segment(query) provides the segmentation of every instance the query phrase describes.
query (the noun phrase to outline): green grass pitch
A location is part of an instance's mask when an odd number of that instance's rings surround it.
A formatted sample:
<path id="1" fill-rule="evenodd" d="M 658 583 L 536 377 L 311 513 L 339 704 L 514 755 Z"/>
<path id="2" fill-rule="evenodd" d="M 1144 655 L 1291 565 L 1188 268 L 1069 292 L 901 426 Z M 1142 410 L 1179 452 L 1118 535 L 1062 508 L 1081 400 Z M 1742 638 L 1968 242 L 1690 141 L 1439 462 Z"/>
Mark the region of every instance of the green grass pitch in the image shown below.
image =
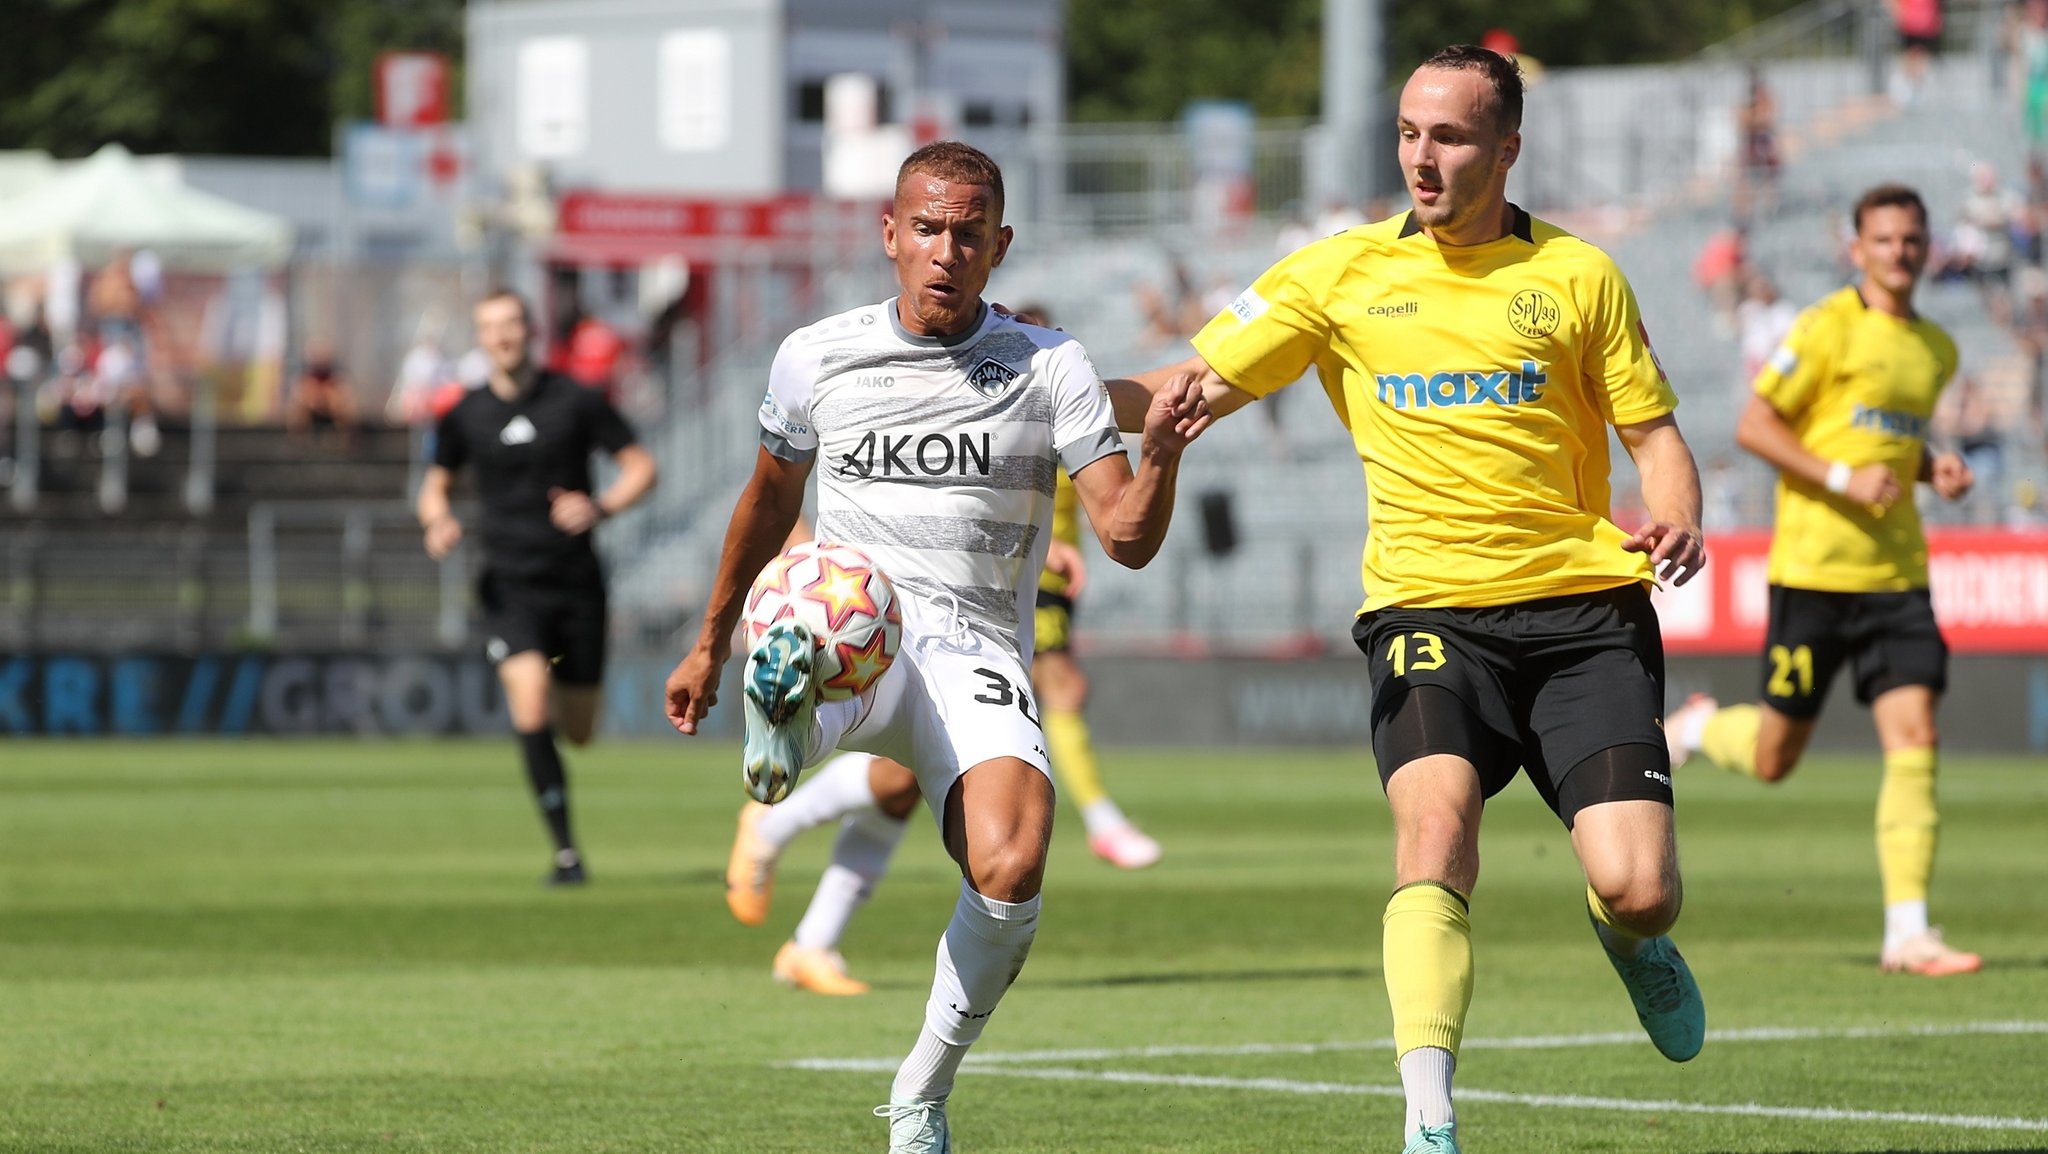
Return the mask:
<path id="1" fill-rule="evenodd" d="M 601 746 L 571 754 L 575 806 L 595 881 L 581 893 L 544 890 L 545 847 L 509 743 L 15 743 L 0 758 L 0 1151 L 808 1152 L 882 1150 L 885 1071 L 790 1068 L 799 1059 L 895 1059 L 912 1041 L 957 881 L 921 813 L 888 881 L 843 944 L 855 972 L 878 986 L 867 998 L 828 1000 L 783 991 L 768 978 L 769 958 L 798 918 L 831 839 L 815 832 L 788 857 L 770 925 L 748 931 L 725 914 L 720 876 L 740 795 L 731 747 L 682 743 Z M 1566 1151 L 1809 1152 L 2048 1151 L 2048 775 L 2039 761 L 1953 758 L 1943 769 L 1944 834 L 1933 908 L 1953 940 L 1987 956 L 1982 975 L 1941 980 L 1879 976 L 1873 757 L 1821 757 L 1776 791 L 1695 768 L 1679 781 L 1687 908 L 1677 935 L 1702 982 L 1716 1030 L 1808 1030 L 1790 1037 L 1718 1038 L 1685 1067 L 1655 1056 L 1587 927 L 1567 839 L 1523 783 L 1489 807 L 1474 925 L 1479 982 L 1459 1076 L 1462 1138 L 1472 1154 Z M 1364 752 L 1110 753 L 1105 768 L 1121 799 L 1167 846 L 1164 864 L 1124 875 L 1088 857 L 1072 812 L 1061 815 L 1036 954 L 977 1052 L 1099 1051 L 968 1069 L 952 1102 L 956 1146 L 973 1154 L 1073 1151 L 1396 1151 L 1400 1125 L 1379 961 L 1379 919 L 1390 875 L 1388 821 Z M 1609 1034 L 1555 1046 L 1487 1041 Z"/>

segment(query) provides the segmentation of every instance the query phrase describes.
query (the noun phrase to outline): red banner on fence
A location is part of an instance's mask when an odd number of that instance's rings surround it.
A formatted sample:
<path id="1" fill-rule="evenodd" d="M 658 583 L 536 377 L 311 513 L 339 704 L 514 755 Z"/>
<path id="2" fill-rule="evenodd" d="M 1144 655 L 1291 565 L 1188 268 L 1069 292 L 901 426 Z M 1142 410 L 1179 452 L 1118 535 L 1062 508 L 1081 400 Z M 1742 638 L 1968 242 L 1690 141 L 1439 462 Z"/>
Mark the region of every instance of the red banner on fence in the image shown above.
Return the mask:
<path id="1" fill-rule="evenodd" d="M 1936 614 L 1948 642 L 1955 652 L 1996 653 L 2048 653 L 2048 534 L 1952 529 L 1930 533 L 1930 571 Z M 1760 652 L 1768 620 L 1768 532 L 1718 534 L 1708 540 L 1709 566 L 1689 585 L 1656 593 L 1667 651 L 1677 654 L 1738 654 Z"/>

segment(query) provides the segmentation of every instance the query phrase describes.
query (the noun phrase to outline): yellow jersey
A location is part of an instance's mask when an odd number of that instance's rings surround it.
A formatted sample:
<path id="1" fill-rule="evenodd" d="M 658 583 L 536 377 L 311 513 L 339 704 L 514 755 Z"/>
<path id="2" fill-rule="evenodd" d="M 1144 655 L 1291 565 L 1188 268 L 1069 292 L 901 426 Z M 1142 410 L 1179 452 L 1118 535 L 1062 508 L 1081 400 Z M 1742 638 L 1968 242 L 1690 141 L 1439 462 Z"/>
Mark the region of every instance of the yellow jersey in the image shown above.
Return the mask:
<path id="1" fill-rule="evenodd" d="M 1926 588 L 1928 581 L 1927 547 L 1911 489 L 1920 472 L 1928 429 L 1940 394 L 1958 366 L 1957 346 L 1944 330 L 1924 318 L 1903 319 L 1868 306 L 1853 285 L 1828 296 L 1801 314 L 1792 331 L 1756 377 L 1754 390 L 1786 419 L 1806 448 L 1822 458 L 1856 467 L 1880 463 L 1890 466 L 1907 493 L 1881 515 L 1806 481 L 1780 474 L 1769 578 L 1773 584 L 1830 592 L 1879 592 Z"/>
<path id="2" fill-rule="evenodd" d="M 1077 547 L 1080 539 L 1079 515 L 1077 492 L 1071 479 L 1064 469 L 1058 469 L 1057 475 L 1052 525 L 1054 539 Z M 1055 594 L 1064 594 L 1070 584 L 1065 576 L 1056 574 L 1049 568 L 1041 572 L 1038 585 L 1040 591 Z"/>
<path id="3" fill-rule="evenodd" d="M 1483 607 L 1600 590 L 1654 579 L 1645 555 L 1622 550 L 1628 535 L 1610 521 L 1608 424 L 1635 424 L 1671 414 L 1678 402 L 1651 350 L 1632 290 L 1614 263 L 1599 249 L 1518 209 L 1509 235 L 1482 245 L 1440 247 L 1409 214 L 1342 232 L 1284 257 L 1194 338 L 1195 348 L 1226 382 L 1258 397 L 1273 393 L 1315 367 L 1364 464 L 1369 524 L 1362 564 L 1364 612 L 1388 606 Z"/>

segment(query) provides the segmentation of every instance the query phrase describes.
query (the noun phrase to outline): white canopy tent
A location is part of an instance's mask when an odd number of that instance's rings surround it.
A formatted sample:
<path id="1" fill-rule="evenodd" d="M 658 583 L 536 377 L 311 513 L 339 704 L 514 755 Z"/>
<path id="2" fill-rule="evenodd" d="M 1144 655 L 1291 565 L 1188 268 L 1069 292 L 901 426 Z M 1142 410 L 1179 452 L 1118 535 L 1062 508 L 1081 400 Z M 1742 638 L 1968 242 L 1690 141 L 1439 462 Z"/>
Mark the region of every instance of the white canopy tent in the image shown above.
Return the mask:
<path id="1" fill-rule="evenodd" d="M 149 248 L 171 269 L 221 272 L 250 267 L 272 267 L 282 263 L 292 250 L 292 229 L 287 221 L 202 191 L 151 178 L 121 144 L 107 144 L 87 160 L 0 203 L 0 271 L 21 272 L 42 269 L 67 258 L 89 267 L 103 262 L 118 250 Z"/>

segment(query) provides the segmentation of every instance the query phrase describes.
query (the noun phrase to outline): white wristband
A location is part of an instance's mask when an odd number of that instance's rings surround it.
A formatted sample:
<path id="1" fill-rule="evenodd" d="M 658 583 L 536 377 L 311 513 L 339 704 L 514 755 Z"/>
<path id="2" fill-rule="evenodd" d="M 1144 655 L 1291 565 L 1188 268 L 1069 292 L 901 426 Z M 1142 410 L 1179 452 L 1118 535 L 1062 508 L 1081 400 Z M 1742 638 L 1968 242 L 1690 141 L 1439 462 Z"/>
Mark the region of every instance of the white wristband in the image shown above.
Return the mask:
<path id="1" fill-rule="evenodd" d="M 1830 464 L 1825 480 L 1825 488 L 1832 493 L 1839 495 L 1846 493 L 1853 473 L 1852 467 L 1844 462 L 1837 461 Z"/>

